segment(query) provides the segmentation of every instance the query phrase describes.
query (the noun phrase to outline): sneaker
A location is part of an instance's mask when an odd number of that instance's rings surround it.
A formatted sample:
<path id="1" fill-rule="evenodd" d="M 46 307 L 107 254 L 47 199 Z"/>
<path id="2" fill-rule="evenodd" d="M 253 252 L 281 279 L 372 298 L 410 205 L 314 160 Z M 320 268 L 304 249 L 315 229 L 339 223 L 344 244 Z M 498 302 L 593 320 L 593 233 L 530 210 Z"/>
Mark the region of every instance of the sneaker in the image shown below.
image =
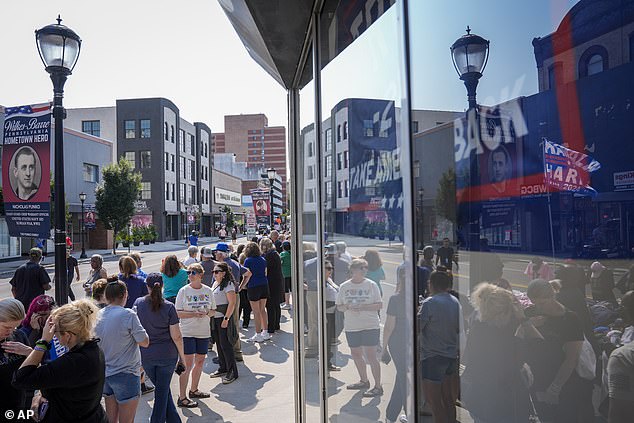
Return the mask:
<path id="1" fill-rule="evenodd" d="M 213 378 L 224 377 L 227 373 L 226 371 L 222 371 L 218 370 L 211 374 L 210 373 L 210 377 Z"/>
<path id="2" fill-rule="evenodd" d="M 292 306 L 290 304 L 284 303 L 281 307 L 282 310 L 291 310 Z"/>
<path id="3" fill-rule="evenodd" d="M 272 338 L 272 334 L 267 332 L 263 331 L 261 337 L 263 341 L 270 340 Z"/>
<path id="4" fill-rule="evenodd" d="M 375 397 L 383 395 L 383 388 L 381 387 L 375 387 L 371 389 L 366 391 L 361 395 L 364 397 Z"/>
<path id="5" fill-rule="evenodd" d="M 402 423 L 408 423 L 408 420 L 406 415 L 404 414 L 402 414 L 399 419 L 399 422 Z"/>
<path id="6" fill-rule="evenodd" d="M 329 364 L 328 366 L 328 370 L 331 371 L 341 371 L 341 367 L 335 366 L 337 365 Z"/>
<path id="7" fill-rule="evenodd" d="M 228 376 L 223 377 L 222 382 L 222 384 L 229 384 L 233 382 L 238 378 L 232 375 L 228 375 Z"/>
<path id="8" fill-rule="evenodd" d="M 260 333 L 256 333 L 256 334 L 252 336 L 252 337 L 247 340 L 247 342 L 251 342 L 253 343 L 258 342 L 262 342 L 263 341 L 262 336 Z"/>
<path id="9" fill-rule="evenodd" d="M 141 385 L 141 391 L 142 395 L 144 395 L 153 392 L 155 389 L 155 387 L 146 385 L 147 384 L 143 383 Z"/>
<path id="10" fill-rule="evenodd" d="M 368 381 L 360 381 L 355 383 L 347 385 L 345 389 L 352 390 L 366 390 L 370 388 L 370 382 Z"/>

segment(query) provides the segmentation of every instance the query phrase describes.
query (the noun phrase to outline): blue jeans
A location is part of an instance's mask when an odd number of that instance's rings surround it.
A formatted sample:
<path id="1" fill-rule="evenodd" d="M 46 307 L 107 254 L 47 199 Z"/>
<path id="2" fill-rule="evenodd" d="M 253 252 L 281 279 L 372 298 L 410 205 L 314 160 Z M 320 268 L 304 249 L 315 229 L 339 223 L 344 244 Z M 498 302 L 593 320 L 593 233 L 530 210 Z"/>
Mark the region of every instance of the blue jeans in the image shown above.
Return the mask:
<path id="1" fill-rule="evenodd" d="M 173 359 L 145 360 L 142 362 L 144 370 L 156 388 L 154 392 L 155 397 L 154 404 L 150 420 L 151 423 L 180 423 L 181 421 L 176 409 L 170 389 L 170 383 L 173 376 L 177 361 L 174 357 Z"/>

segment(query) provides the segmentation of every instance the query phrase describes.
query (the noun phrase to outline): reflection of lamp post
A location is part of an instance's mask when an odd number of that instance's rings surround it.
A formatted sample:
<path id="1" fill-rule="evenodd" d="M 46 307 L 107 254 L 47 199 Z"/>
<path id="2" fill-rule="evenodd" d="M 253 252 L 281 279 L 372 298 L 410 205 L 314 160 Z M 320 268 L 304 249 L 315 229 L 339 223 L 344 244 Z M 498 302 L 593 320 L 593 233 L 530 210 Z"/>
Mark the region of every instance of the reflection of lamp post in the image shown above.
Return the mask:
<path id="1" fill-rule="evenodd" d="M 82 251 L 80 257 L 81 258 L 87 258 L 86 252 L 85 249 L 85 224 L 84 203 L 85 201 L 87 196 L 84 192 L 80 192 L 79 196 L 81 203 L 81 225 L 80 227 L 81 231 L 80 231 L 82 246 Z"/>
<path id="2" fill-rule="evenodd" d="M 424 188 L 419 188 L 418 190 L 419 206 L 419 210 L 420 222 L 418 226 L 418 239 L 419 248 L 421 251 L 424 247 L 424 211 L 423 204 L 424 192 Z"/>
<path id="3" fill-rule="evenodd" d="M 466 87 L 468 95 L 469 109 L 477 108 L 476 97 L 476 88 L 488 61 L 489 51 L 489 41 L 477 35 L 471 33 L 471 29 L 467 27 L 467 33 L 453 43 L 451 47 L 452 58 L 454 66 L 461 80 L 463 80 Z"/>
<path id="4" fill-rule="evenodd" d="M 478 108 L 476 100 L 476 88 L 488 61 L 489 53 L 489 41 L 477 35 L 471 33 L 471 29 L 467 26 L 467 33 L 454 42 L 451 48 L 452 60 L 457 73 L 467 89 L 469 107 L 466 118 L 467 132 L 471 130 L 480 131 Z M 468 196 L 468 217 L 469 233 L 468 240 L 469 250 L 480 250 L 480 213 Z M 479 177 L 477 155 L 473 154 L 470 159 L 469 186 L 472 191 L 479 185 Z M 477 128 L 467 128 L 470 122 L 474 123 Z M 475 114 L 475 119 L 468 118 L 471 113 Z"/>
<path id="5" fill-rule="evenodd" d="M 276 170 L 273 168 L 268 168 L 267 171 L 267 176 L 269 181 L 270 193 L 270 200 L 271 204 L 270 205 L 271 209 L 270 211 L 271 227 L 271 231 L 274 227 L 274 211 L 273 198 L 274 200 L 273 193 L 273 184 L 275 180 L 276 176 Z"/>
<path id="6" fill-rule="evenodd" d="M 55 125 L 55 131 L 54 184 L 55 195 L 54 202 L 55 226 L 55 298 L 58 305 L 66 304 L 68 300 L 68 291 L 66 265 L 66 250 L 64 169 L 63 140 L 63 120 L 66 116 L 63 101 L 64 85 L 68 77 L 72 72 L 80 53 L 81 39 L 73 30 L 61 24 L 61 19 L 58 15 L 57 24 L 48 25 L 35 32 L 38 51 L 46 70 L 50 75 L 54 89 L 53 114 Z"/>

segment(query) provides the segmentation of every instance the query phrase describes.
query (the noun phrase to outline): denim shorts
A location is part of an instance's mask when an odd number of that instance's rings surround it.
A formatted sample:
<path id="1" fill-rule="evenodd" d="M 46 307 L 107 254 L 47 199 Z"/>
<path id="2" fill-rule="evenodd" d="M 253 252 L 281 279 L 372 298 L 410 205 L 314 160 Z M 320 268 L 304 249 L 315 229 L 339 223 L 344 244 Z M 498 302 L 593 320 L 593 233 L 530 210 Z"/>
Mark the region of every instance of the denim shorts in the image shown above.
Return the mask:
<path id="1" fill-rule="evenodd" d="M 423 379 L 436 383 L 441 383 L 446 377 L 456 373 L 457 367 L 457 359 L 440 356 L 432 356 L 422 361 L 421 366 L 421 371 Z"/>
<path id="2" fill-rule="evenodd" d="M 378 346 L 380 342 L 380 329 L 368 329 L 370 330 L 352 331 L 347 331 L 345 332 L 347 343 L 350 348 L 369 347 Z"/>
<path id="3" fill-rule="evenodd" d="M 141 379 L 140 375 L 136 375 L 129 373 L 118 373 L 107 377 L 106 376 L 103 391 L 103 397 L 109 397 L 114 396 L 118 404 L 125 403 L 140 397 L 141 393 Z"/>
<path id="4" fill-rule="evenodd" d="M 209 342 L 209 338 L 183 337 L 184 354 L 189 355 L 193 354 L 206 355 L 208 350 Z"/>

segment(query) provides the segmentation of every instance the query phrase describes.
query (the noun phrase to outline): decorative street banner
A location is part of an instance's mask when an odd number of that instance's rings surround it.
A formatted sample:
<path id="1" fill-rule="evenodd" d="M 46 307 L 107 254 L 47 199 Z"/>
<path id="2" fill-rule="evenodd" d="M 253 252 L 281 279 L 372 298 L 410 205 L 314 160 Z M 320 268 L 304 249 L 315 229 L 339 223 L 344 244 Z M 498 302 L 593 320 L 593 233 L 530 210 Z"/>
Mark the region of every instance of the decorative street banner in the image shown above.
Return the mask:
<path id="1" fill-rule="evenodd" d="M 89 229 L 90 230 L 95 229 L 96 225 L 96 215 L 95 206 L 93 205 L 86 205 L 85 208 L 84 225 L 85 229 Z"/>
<path id="2" fill-rule="evenodd" d="M 50 237 L 50 160 L 51 114 L 50 103 L 6 108 L 5 114 L 2 161 L 2 173 L 4 202 L 9 235 L 17 237 L 46 238 Z"/>
<path id="3" fill-rule="evenodd" d="M 266 189 L 260 188 L 258 189 L 252 189 L 250 190 L 252 198 L 254 211 L 256 217 L 256 221 L 258 225 L 262 224 L 267 225 L 271 225 L 270 218 L 270 193 L 268 188 Z"/>
<path id="4" fill-rule="evenodd" d="M 544 138 L 544 180 L 547 187 L 555 191 L 563 191 L 583 193 L 596 194 L 596 190 L 590 186 L 590 173 L 591 173 L 601 168 L 600 163 L 587 155 L 567 148 L 561 145 L 550 142 Z"/>

